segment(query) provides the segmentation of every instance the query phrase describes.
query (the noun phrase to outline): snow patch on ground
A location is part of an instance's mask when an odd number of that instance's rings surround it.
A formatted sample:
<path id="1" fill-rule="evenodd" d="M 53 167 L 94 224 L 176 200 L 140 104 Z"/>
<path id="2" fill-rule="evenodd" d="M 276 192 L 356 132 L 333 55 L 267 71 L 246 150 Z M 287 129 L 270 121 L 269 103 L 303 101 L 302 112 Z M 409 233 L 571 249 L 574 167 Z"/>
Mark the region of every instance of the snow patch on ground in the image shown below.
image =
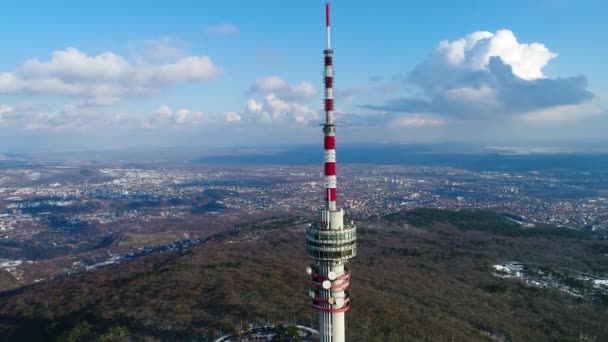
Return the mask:
<path id="1" fill-rule="evenodd" d="M 0 269 L 13 268 L 21 265 L 24 262 L 21 260 L 12 260 L 0 259 Z"/>
<path id="2" fill-rule="evenodd" d="M 494 276 L 505 279 L 516 279 L 522 281 L 525 285 L 541 288 L 553 288 L 576 297 L 582 297 L 593 296 L 598 293 L 608 294 L 608 279 L 582 274 L 563 273 L 541 267 L 528 266 L 518 262 L 511 261 L 504 264 L 497 264 L 492 266 Z"/>

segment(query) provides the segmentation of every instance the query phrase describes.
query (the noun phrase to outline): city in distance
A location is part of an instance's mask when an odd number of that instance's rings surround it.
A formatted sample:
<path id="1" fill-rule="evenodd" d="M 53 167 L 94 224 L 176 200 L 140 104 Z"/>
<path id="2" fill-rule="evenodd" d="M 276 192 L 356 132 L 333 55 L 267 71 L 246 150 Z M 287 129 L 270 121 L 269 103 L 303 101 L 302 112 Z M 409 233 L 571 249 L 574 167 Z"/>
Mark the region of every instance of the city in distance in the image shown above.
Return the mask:
<path id="1" fill-rule="evenodd" d="M 106 152 L 101 159 L 75 161 L 72 154 L 46 155 L 47 161 L 13 155 L 1 170 L 2 283 L 4 328 L 19 337 L 65 336 L 85 328 L 87 336 L 105 336 L 116 328 L 130 336 L 164 339 L 210 338 L 228 330 L 240 330 L 240 320 L 263 326 L 269 318 L 278 324 L 299 324 L 316 327 L 309 305 L 305 301 L 303 228 L 322 201 L 319 165 L 303 164 L 268 162 L 266 152 L 260 161 L 252 159 L 240 164 L 225 160 L 225 165 L 192 154 L 189 161 L 121 162 L 122 153 Z M 354 305 L 349 333 L 363 341 L 407 332 L 411 338 L 458 335 L 481 338 L 491 331 L 503 338 L 550 338 L 554 331 L 541 329 L 547 317 L 517 303 L 528 301 L 550 312 L 554 320 L 603 337 L 603 325 L 594 323 L 605 308 L 608 294 L 605 261 L 608 256 L 608 179 L 606 169 L 584 166 L 582 155 L 529 156 L 531 165 L 496 169 L 496 163 L 478 163 L 496 159 L 498 155 L 476 155 L 476 165 L 461 166 L 464 155 L 442 155 L 442 165 L 409 164 L 406 152 L 402 164 L 380 164 L 354 160 L 340 165 L 341 201 L 349 217 L 359 225 L 359 254 L 351 269 L 365 278 L 354 282 L 352 291 L 359 299 Z M 433 315 L 444 315 L 463 306 L 468 307 L 439 330 Z M 519 309 L 497 321 L 486 315 L 512 306 Z M 394 317 L 385 311 L 392 304 L 411 308 Z M 575 306 L 582 315 L 577 322 L 571 322 L 566 305 Z M 386 303 L 385 292 L 391 292 L 398 304 Z M 479 327 L 461 325 L 463 321 L 475 319 Z M 454 299 L 456 295 L 471 298 L 470 304 Z M 556 330 L 558 336 L 568 336 L 568 331 Z M 277 288 L 288 293 L 277 296 Z M 596 155 L 599 164 L 606 156 Z M 133 161 L 140 154 L 131 151 Z M 502 156 L 507 160 L 522 156 Z"/>
<path id="2" fill-rule="evenodd" d="M 37 12 L 18 2 L 0 5 L 6 16 L 0 38 L 8 48 L 0 57 L 0 341 L 444 341 L 602 341 L 608 339 L 608 197 L 608 120 L 606 48 L 596 43 L 597 32 L 607 31 L 604 2 L 420 3 L 346 1 L 287 3 L 273 1 L 222 3 L 181 1 L 147 4 L 118 2 L 37 4 Z"/>

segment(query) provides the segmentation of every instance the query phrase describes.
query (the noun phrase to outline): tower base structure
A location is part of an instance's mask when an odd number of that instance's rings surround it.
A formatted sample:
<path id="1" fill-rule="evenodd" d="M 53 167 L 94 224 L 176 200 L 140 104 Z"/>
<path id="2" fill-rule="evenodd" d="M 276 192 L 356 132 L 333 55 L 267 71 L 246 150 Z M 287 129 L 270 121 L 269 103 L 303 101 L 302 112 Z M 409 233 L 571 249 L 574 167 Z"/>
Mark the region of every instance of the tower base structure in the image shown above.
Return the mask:
<path id="1" fill-rule="evenodd" d="M 345 312 L 350 311 L 350 299 L 348 290 L 350 283 L 350 272 L 345 266 L 346 262 L 356 255 L 356 227 L 353 223 L 344 225 L 343 220 L 344 214 L 343 210 L 332 210 L 320 209 L 317 222 L 308 225 L 306 232 L 307 243 L 306 248 L 307 255 L 315 261 L 312 265 L 308 267 L 307 272 L 311 277 L 312 286 L 309 292 L 314 308 L 320 313 L 319 321 L 320 342 L 345 342 Z"/>

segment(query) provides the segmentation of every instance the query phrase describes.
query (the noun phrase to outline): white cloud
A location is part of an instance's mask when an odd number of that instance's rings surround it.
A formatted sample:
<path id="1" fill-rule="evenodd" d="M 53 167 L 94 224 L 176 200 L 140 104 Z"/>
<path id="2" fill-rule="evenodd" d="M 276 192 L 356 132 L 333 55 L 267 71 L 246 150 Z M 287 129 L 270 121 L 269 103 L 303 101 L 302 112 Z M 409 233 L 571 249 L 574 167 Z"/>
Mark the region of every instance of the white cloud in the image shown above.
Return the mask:
<path id="1" fill-rule="evenodd" d="M 140 125 L 147 129 L 192 128 L 201 128 L 203 123 L 205 127 L 218 126 L 224 125 L 228 123 L 236 123 L 241 122 L 243 118 L 241 113 L 235 112 L 204 114 L 202 112 L 184 108 L 178 110 L 174 110 L 169 106 L 165 104 L 161 104 L 156 111 L 154 117 L 142 121 Z"/>
<path id="2" fill-rule="evenodd" d="M 110 52 L 105 52 L 98 55 L 90 57 L 78 50 L 70 47 L 65 50 L 53 52 L 51 60 L 46 62 L 42 62 L 37 59 L 31 59 L 24 62 L 20 69 L 20 73 L 27 78 L 40 78 L 55 77 L 59 79 L 90 80 L 98 81 L 101 80 L 111 80 L 124 77 L 129 72 L 130 66 L 123 57 Z"/>
<path id="3" fill-rule="evenodd" d="M 171 62 L 153 63 L 139 61 L 130 63 L 124 58 L 111 52 L 105 52 L 95 56 L 89 56 L 73 47 L 65 50 L 54 51 L 50 61 L 41 61 L 37 59 L 26 60 L 16 71 L 0 73 L 0 93 L 36 93 L 55 94 L 80 98 L 86 103 L 106 104 L 113 103 L 126 96 L 147 94 L 156 92 L 166 87 L 179 83 L 208 81 L 219 77 L 223 71 L 207 56 L 185 56 Z"/>
<path id="4" fill-rule="evenodd" d="M 235 25 L 231 23 L 223 23 L 219 24 L 206 27 L 205 30 L 206 32 L 220 35 L 229 36 L 238 35 L 239 33 L 239 28 Z"/>
<path id="5" fill-rule="evenodd" d="M 280 91 L 286 88 L 290 88 L 288 84 L 278 76 L 270 76 L 265 78 L 257 79 L 252 87 L 252 92 L 258 92 L 262 93 Z"/>
<path id="6" fill-rule="evenodd" d="M 246 110 L 251 113 L 260 113 L 262 110 L 262 104 L 257 103 L 254 99 L 249 99 L 248 103 L 247 104 Z"/>
<path id="7" fill-rule="evenodd" d="M 431 127 L 435 127 L 442 126 L 446 124 L 445 120 L 436 117 L 430 114 L 425 113 L 423 114 L 416 114 L 404 116 L 397 117 L 388 122 L 387 125 L 390 127 L 410 128 Z"/>
<path id="8" fill-rule="evenodd" d="M 238 113 L 234 112 L 227 112 L 225 115 L 225 122 L 238 122 L 242 120 L 242 116 Z"/>
<path id="9" fill-rule="evenodd" d="M 518 42 L 512 31 L 508 30 L 500 30 L 495 33 L 491 33 L 486 31 L 477 31 L 455 41 L 441 41 L 436 51 L 445 57 L 448 62 L 455 65 L 462 65 L 477 70 L 487 69 L 491 57 L 500 57 L 503 62 L 511 66 L 514 74 L 519 77 L 526 80 L 530 80 L 544 77 L 542 70 L 552 58 L 557 57 L 557 54 L 548 50 L 543 44 L 537 43 L 526 44 Z"/>
<path id="10" fill-rule="evenodd" d="M 200 123 L 202 118 L 202 113 L 200 112 L 194 112 L 190 110 L 186 109 L 180 109 L 175 113 L 174 120 L 175 124 L 180 125 L 196 125 Z"/>
<path id="11" fill-rule="evenodd" d="M 251 99 L 248 104 L 247 109 L 251 114 L 256 114 L 257 119 L 262 122 L 283 123 L 295 123 L 301 125 L 307 125 L 312 120 L 319 120 L 319 113 L 306 105 L 281 99 L 274 94 L 270 94 L 265 96 L 263 103 L 258 103 Z"/>
<path id="12" fill-rule="evenodd" d="M 501 30 L 494 33 L 483 31 L 474 32 L 454 41 L 442 41 L 428 57 L 408 73 L 404 81 L 407 86 L 399 88 L 404 93 L 401 97 L 391 99 L 382 105 L 363 105 L 359 107 L 381 112 L 403 113 L 434 113 L 438 115 L 465 118 L 489 119 L 498 117 L 515 116 L 562 106 L 576 105 L 588 102 L 595 96 L 587 89 L 587 78 L 581 75 L 572 77 L 550 78 L 545 76 L 542 71 L 549 61 L 558 55 L 540 43 L 520 44 L 510 30 Z"/>
<path id="13" fill-rule="evenodd" d="M 180 127 L 189 127 L 199 125 L 203 122 L 203 113 L 201 112 L 183 108 L 175 111 L 165 104 L 161 104 L 157 110 L 153 119 L 149 120 L 144 120 L 143 125 L 146 128 L 157 128 Z"/>
<path id="14" fill-rule="evenodd" d="M 9 106 L 4 104 L 0 104 L 0 115 L 11 112 L 13 109 L 13 108 Z"/>
<path id="15" fill-rule="evenodd" d="M 173 63 L 162 65 L 157 69 L 160 75 L 160 80 L 169 83 L 203 81 L 211 80 L 221 75 L 222 70 L 215 66 L 211 59 L 206 56 L 201 57 L 197 56 L 188 56 L 190 57 L 185 57 Z"/>
<path id="16" fill-rule="evenodd" d="M 303 81 L 294 86 L 290 85 L 278 76 L 268 76 L 268 77 L 257 79 L 251 87 L 250 92 L 255 93 L 268 95 L 269 94 L 275 94 L 280 97 L 286 99 L 298 101 L 303 101 L 311 99 L 317 96 L 318 92 L 310 82 Z"/>
<path id="17" fill-rule="evenodd" d="M 171 117 L 173 113 L 170 107 L 165 104 L 161 104 L 157 110 L 156 113 L 157 117 L 161 118 L 162 119 L 167 119 Z"/>
<path id="18" fill-rule="evenodd" d="M 0 93 L 4 92 L 9 93 L 15 92 L 19 90 L 23 87 L 23 81 L 21 80 L 11 73 L 0 73 Z"/>
<path id="19" fill-rule="evenodd" d="M 302 81 L 296 85 L 291 85 L 278 76 L 268 76 L 268 77 L 257 79 L 250 88 L 250 94 L 254 95 L 258 94 L 263 95 L 263 99 L 259 101 L 253 98 L 249 99 L 245 109 L 245 118 L 260 122 L 280 124 L 286 124 L 307 125 L 310 121 L 319 119 L 319 114 L 306 103 L 317 96 L 317 90 L 308 82 Z"/>
<path id="20" fill-rule="evenodd" d="M 440 42 L 437 51 L 441 54 L 443 54 L 448 61 L 453 64 L 462 64 L 466 59 L 465 52 L 469 51 L 482 39 L 492 38 L 493 34 L 486 31 L 476 31 L 462 38 L 456 40 L 452 42 L 445 40 Z"/>
<path id="21" fill-rule="evenodd" d="M 317 91 L 311 83 L 303 81 L 294 87 L 292 89 L 292 93 L 294 98 L 301 99 L 310 99 L 316 96 L 317 95 Z"/>

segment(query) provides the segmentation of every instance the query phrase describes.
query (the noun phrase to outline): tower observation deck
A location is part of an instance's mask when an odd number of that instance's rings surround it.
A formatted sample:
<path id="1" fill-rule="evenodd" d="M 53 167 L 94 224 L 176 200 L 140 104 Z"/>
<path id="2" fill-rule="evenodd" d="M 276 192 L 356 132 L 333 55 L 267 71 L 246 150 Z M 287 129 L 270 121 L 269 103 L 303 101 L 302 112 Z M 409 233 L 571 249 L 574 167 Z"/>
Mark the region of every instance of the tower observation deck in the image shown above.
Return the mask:
<path id="1" fill-rule="evenodd" d="M 345 342 L 345 314 L 350 308 L 349 288 L 351 274 L 344 264 L 356 255 L 356 227 L 352 222 L 344 224 L 344 211 L 337 208 L 336 153 L 336 129 L 334 121 L 333 62 L 333 53 L 330 42 L 330 5 L 326 3 L 326 41 L 327 45 L 324 51 L 324 78 L 325 92 L 324 107 L 326 115 L 323 126 L 324 138 L 324 168 L 325 206 L 319 210 L 316 221 L 309 224 L 306 230 L 306 253 L 315 262 L 306 269 L 311 278 L 312 287 L 309 291 L 313 306 L 319 313 L 319 330 L 321 342 Z"/>

